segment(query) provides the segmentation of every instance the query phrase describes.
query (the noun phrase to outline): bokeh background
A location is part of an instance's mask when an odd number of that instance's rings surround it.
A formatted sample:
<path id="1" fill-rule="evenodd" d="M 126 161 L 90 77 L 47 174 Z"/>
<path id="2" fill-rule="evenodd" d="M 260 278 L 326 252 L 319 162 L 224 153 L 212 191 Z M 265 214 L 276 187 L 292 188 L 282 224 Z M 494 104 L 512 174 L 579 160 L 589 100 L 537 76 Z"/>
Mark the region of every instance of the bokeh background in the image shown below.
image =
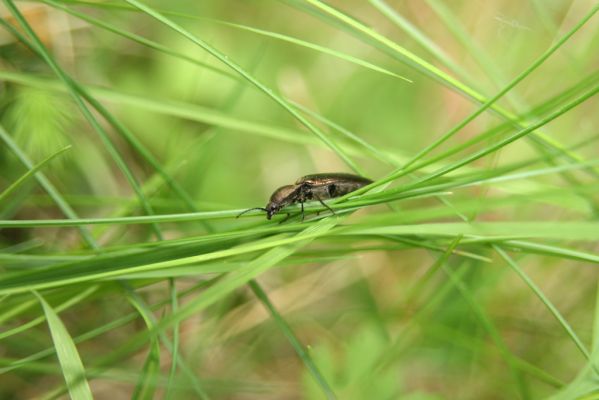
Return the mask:
<path id="1" fill-rule="evenodd" d="M 43 268 L 145 249 L 166 254 L 185 239 L 215 243 L 169 256 L 171 260 L 270 240 L 286 228 L 260 216 L 233 217 L 244 208 L 263 206 L 274 189 L 314 172 L 356 172 L 340 156 L 265 93 L 188 38 L 127 2 L 17 1 L 18 8 L 58 66 L 83 87 L 140 142 L 127 141 L 96 109 L 90 113 L 107 135 L 104 139 L 82 114 L 68 88 L 35 50 L 19 41 L 18 34 L 31 38 L 5 3 L 0 8 L 0 121 L 7 136 L 0 147 L 0 190 L 6 189 L 36 164 L 68 145 L 70 149 L 41 167 L 45 175 L 79 217 L 96 219 L 148 215 L 114 157 L 115 151 L 131 171 L 155 214 L 206 212 L 210 217 L 160 223 L 158 236 L 152 225 L 112 223 L 86 226 L 99 247 L 90 249 L 77 228 L 35 226 L 0 229 L 1 280 L 0 398 L 66 398 L 64 367 L 52 353 L 32 360 L 26 358 L 56 345 L 38 301 L 28 289 L 37 289 Z M 392 225 L 485 221 L 513 223 L 503 237 L 527 239 L 539 247 L 508 246 L 498 234 L 461 244 L 458 230 L 445 234 L 366 234 L 324 236 L 297 251 L 258 277 L 258 282 L 307 350 L 308 354 L 339 399 L 497 399 L 593 396 L 596 375 L 592 375 L 598 252 L 592 228 L 598 214 L 597 139 L 599 101 L 595 95 L 567 112 L 532 134 L 431 183 L 449 183 L 465 178 L 487 179 L 535 170 L 541 174 L 439 191 L 440 197 L 410 198 L 364 208 L 342 223 L 374 228 Z M 275 93 L 293 104 L 349 156 L 361 173 L 376 181 L 399 168 L 481 106 L 462 89 L 466 88 L 489 99 L 530 66 L 597 6 L 595 1 L 348 1 L 330 2 L 334 13 L 304 1 L 178 1 L 146 3 L 190 34 L 208 43 Z M 177 310 L 167 304 L 174 292 L 182 303 L 198 298 L 224 274 L 251 262 L 262 250 L 211 261 L 209 274 L 195 268 L 202 263 L 138 274 L 131 272 L 40 289 L 74 339 L 129 317 L 120 325 L 76 344 L 95 398 L 321 399 L 326 393 L 299 357 L 273 316 L 247 287 L 233 288 L 197 313 L 180 321 L 177 354 L 183 364 L 171 375 L 172 350 L 153 341 L 107 362 L 103 359 L 150 325 L 144 315 L 160 320 Z M 569 104 L 572 99 L 597 87 L 599 76 L 599 17 L 595 16 L 496 104 L 514 117 L 511 121 L 489 109 L 432 152 L 440 159 L 392 183 L 395 189 L 489 146 Z M 42 220 L 67 218 L 53 198 L 32 175 L 0 202 L 1 220 Z M 503 245 L 547 300 L 542 299 L 492 246 Z M 177 183 L 185 197 L 168 185 L 140 150 L 142 146 Z M 443 152 L 494 129 L 498 132 L 459 153 L 443 156 Z M 552 222 L 538 240 L 519 222 Z M 395 51 L 374 40 L 380 34 L 398 46 Z M 149 355 L 161 355 L 154 372 L 148 373 Z M 22 285 L 11 293 L 10 278 L 23 276 Z M 568 323 L 558 321 L 547 307 L 552 303 Z M 435 70 L 454 78 L 461 87 L 451 86 Z M 168 344 L 174 340 L 171 326 L 162 331 Z M 236 210 L 218 219 L 209 211 Z M 142 266 L 148 262 L 141 254 L 130 262 Z M 32 162 L 26 168 L 15 147 Z M 246 234 L 238 239 L 219 239 L 233 233 Z M 252 228 L 275 230 L 249 235 Z M 347 137 L 348 131 L 372 147 Z M 292 230 L 306 228 L 295 219 Z M 139 303 L 154 309 L 144 314 Z"/>

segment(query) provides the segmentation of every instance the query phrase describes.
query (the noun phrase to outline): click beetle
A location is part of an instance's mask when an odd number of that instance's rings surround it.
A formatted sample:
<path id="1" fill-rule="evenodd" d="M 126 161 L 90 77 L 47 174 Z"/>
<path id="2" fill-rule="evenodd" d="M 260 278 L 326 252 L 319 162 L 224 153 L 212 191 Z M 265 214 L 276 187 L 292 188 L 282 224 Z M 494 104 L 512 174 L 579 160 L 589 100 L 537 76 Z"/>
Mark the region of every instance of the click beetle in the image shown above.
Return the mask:
<path id="1" fill-rule="evenodd" d="M 304 202 L 311 200 L 318 200 L 320 203 L 334 214 L 335 213 L 323 200 L 339 197 L 345 195 L 371 183 L 371 180 L 361 176 L 345 173 L 323 173 L 317 174 L 307 175 L 298 179 L 293 185 L 286 185 L 281 187 L 274 191 L 266 207 L 257 207 L 246 210 L 237 216 L 238 217 L 252 210 L 261 210 L 266 212 L 267 219 L 270 219 L 283 208 L 291 204 L 300 203 L 301 208 L 302 220 L 304 219 Z"/>

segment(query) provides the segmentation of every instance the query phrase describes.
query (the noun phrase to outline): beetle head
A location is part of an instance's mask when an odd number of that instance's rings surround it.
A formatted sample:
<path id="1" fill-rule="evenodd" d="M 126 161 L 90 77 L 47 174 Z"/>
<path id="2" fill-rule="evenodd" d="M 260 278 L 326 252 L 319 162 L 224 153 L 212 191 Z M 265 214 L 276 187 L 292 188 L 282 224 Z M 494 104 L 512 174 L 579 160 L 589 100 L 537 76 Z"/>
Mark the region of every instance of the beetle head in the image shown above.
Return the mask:
<path id="1" fill-rule="evenodd" d="M 265 208 L 265 210 L 267 213 L 267 219 L 271 219 L 273 215 L 277 213 L 281 209 L 286 206 L 296 201 L 296 198 L 298 190 L 298 186 L 294 185 L 287 185 L 279 188 L 273 193 L 268 203 Z"/>
<path id="2" fill-rule="evenodd" d="M 265 211 L 269 220 L 284 207 L 297 201 L 300 195 L 302 189 L 302 185 L 287 185 L 279 188 L 272 194 L 266 207 L 259 207 L 248 209 L 239 214 L 237 218 L 246 213 L 253 210 L 260 210 Z"/>

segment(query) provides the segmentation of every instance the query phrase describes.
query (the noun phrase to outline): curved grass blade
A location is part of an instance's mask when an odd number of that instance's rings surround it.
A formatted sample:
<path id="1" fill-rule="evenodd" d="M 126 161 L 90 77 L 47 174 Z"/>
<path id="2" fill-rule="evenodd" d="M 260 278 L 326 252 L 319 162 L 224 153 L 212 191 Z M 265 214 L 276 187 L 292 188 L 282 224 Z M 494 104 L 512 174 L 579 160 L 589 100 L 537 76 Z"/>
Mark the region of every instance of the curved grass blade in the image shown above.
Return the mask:
<path id="1" fill-rule="evenodd" d="M 312 225 L 313 229 L 307 229 L 298 225 L 292 229 L 301 233 L 288 237 L 283 234 L 231 247 L 231 242 L 225 240 L 221 246 L 214 249 L 208 248 L 208 252 L 202 248 L 170 248 L 153 250 L 149 252 L 127 251 L 116 253 L 116 260 L 111 257 L 99 256 L 89 260 L 84 260 L 73 263 L 67 268 L 61 265 L 54 265 L 41 269 L 10 274 L 0 278 L 0 293 L 9 292 L 21 292 L 42 287 L 54 287 L 79 282 L 92 281 L 120 276 L 127 274 L 197 264 L 213 260 L 218 260 L 229 257 L 269 250 L 278 246 L 282 248 L 289 246 L 293 247 L 298 242 L 303 240 L 308 242 L 325 233 L 314 229 L 320 227 L 326 220 L 322 220 Z M 248 232 L 234 232 L 215 236 L 217 239 L 241 237 L 247 236 Z M 263 232 L 277 232 L 277 229 L 270 228 Z M 326 226 L 328 231 L 333 227 Z"/>
<path id="2" fill-rule="evenodd" d="M 131 398 L 135 400 L 139 400 L 154 399 L 156 388 L 156 383 L 160 374 L 160 347 L 157 337 L 151 337 L 149 347 L 150 347 L 143 366 L 141 370 Z M 129 302 L 137 311 L 144 321 L 148 330 L 152 330 L 155 326 L 155 321 L 153 315 L 146 311 L 146 307 L 139 297 L 129 288 L 126 288 L 127 298 Z"/>
<path id="3" fill-rule="evenodd" d="M 427 2 L 448 27 L 453 34 L 494 83 L 499 88 L 505 86 L 506 79 L 487 54 L 480 46 L 475 43 L 456 17 L 446 5 L 436 0 L 428 0 Z M 582 157 L 567 149 L 559 142 L 539 130 L 530 136 L 531 142 L 538 152 L 545 153 L 552 151 L 559 151 L 568 161 L 579 162 L 584 161 Z M 563 36 L 558 38 L 554 43 L 530 68 L 559 48 L 564 47 L 562 53 L 567 52 L 567 47 L 561 46 L 589 20 L 596 10 L 591 10 L 577 25 Z M 521 111 L 526 108 L 521 98 L 512 90 L 504 96 L 512 105 L 515 110 Z M 562 178 L 571 183 L 578 184 L 578 180 L 567 173 L 562 173 Z M 585 198 L 595 213 L 599 213 L 599 208 L 591 197 Z M 522 125 L 530 124 L 530 120 L 526 116 L 522 116 L 519 120 Z M 588 168 L 588 172 L 597 178 L 599 175 L 594 168 Z M 527 73 L 528 69 L 514 79 L 517 80 Z M 576 61 L 569 65 L 577 65 Z M 513 81 L 507 86 L 512 86 Z"/>
<path id="4" fill-rule="evenodd" d="M 115 329 L 120 328 L 136 320 L 140 315 L 136 312 L 132 312 L 109 322 L 78 336 L 73 339 L 74 343 L 81 343 L 96 338 L 101 335 Z M 25 364 L 37 361 L 55 354 L 55 349 L 51 347 L 18 360 L 10 365 L 0 369 L 0 374 L 4 374 L 19 368 Z M 197 291 L 208 285 L 208 281 L 204 281 L 194 285 L 179 294 L 182 297 L 197 293 Z M 163 307 L 167 304 L 167 300 L 163 300 L 149 306 L 150 310 L 155 311 Z M 190 370 L 188 374 L 190 381 L 194 381 L 194 375 Z M 184 371 L 187 370 L 181 366 Z"/>
<path id="5" fill-rule="evenodd" d="M 71 297 L 53 309 L 56 314 L 57 314 L 79 303 L 92 294 L 98 291 L 99 287 L 98 285 L 94 285 Z M 0 341 L 14 335 L 21 333 L 39 324 L 43 323 L 46 319 L 42 316 L 41 316 L 26 323 L 23 323 L 11 329 L 4 330 L 0 332 Z M 1 315 L 0 322 L 10 316 L 8 313 Z M 12 314 L 10 318 L 15 317 Z"/>
<path id="6" fill-rule="evenodd" d="M 279 313 L 267 296 L 263 289 L 258 285 L 256 281 L 252 279 L 248 283 L 250 288 L 268 310 L 275 322 L 279 327 L 287 338 L 300 358 L 323 391 L 327 399 L 335 399 L 336 397 L 332 389 L 312 359 L 308 354 L 302 344 L 296 336 L 292 329 L 282 316 Z"/>
<path id="7" fill-rule="evenodd" d="M 476 300 L 470 290 L 459 275 L 446 265 L 442 265 L 442 268 L 449 277 L 452 284 L 460 293 L 472 309 L 476 316 L 491 338 L 499 350 L 503 358 L 510 369 L 510 371 L 517 385 L 520 395 L 524 399 L 531 398 L 520 370 L 515 362 L 516 356 L 512 354 L 502 337 L 485 310 Z"/>
<path id="8" fill-rule="evenodd" d="M 504 260 L 509 266 L 525 283 L 535 294 L 547 308 L 556 319 L 568 335 L 585 358 L 586 360 L 590 360 L 591 356 L 589 351 L 576 334 L 570 325 L 561 314 L 557 308 L 553 304 L 545 295 L 542 291 L 518 265 L 500 246 L 493 244 L 492 247 Z"/>
<path id="9" fill-rule="evenodd" d="M 50 329 L 56 352 L 71 398 L 75 399 L 92 400 L 93 396 L 86 377 L 86 372 L 76 347 L 66 328 L 62 322 L 49 304 L 45 301 L 43 297 L 37 293 L 33 292 L 38 299 L 42 306 Z"/>
<path id="10" fill-rule="evenodd" d="M 208 20 L 222 25 L 250 32 L 267 37 L 273 38 L 279 40 L 290 43 L 332 56 L 367 69 L 403 80 L 409 83 L 413 83 L 413 81 L 409 79 L 366 61 L 342 52 L 299 39 L 291 36 L 264 30 L 244 25 L 232 23 L 224 21 Z"/>
<path id="11" fill-rule="evenodd" d="M 193 16 L 181 13 L 173 12 L 161 9 L 156 9 L 156 11 L 169 16 L 213 23 L 252 33 L 304 47 L 317 52 L 323 53 L 367 69 L 412 83 L 411 80 L 386 69 L 364 60 L 336 50 L 287 35 L 240 24 L 210 18 Z M 239 77 L 205 63 L 196 60 L 183 54 L 175 52 L 168 48 L 157 43 L 142 37 L 125 31 L 108 24 L 100 20 L 74 10 L 52 0 L 39 0 L 40 2 L 51 5 L 62 10 L 117 34 L 126 37 L 139 43 L 179 58 L 186 59 L 203 67 L 208 68 L 218 73 L 229 77 L 233 79 L 239 79 Z M 125 6 L 117 9 L 131 11 L 138 11 L 137 7 Z M 98 3 L 87 3 L 83 2 L 83 4 L 95 7 L 101 7 L 105 6 Z"/>
<path id="12" fill-rule="evenodd" d="M 169 373 L 166 392 L 164 398 L 168 400 L 172 398 L 172 392 L 177 370 L 177 365 L 179 361 L 180 331 L 180 324 L 178 323 L 173 324 L 172 341 L 172 349 L 173 347 L 171 365 Z M 179 307 L 179 297 L 175 279 L 171 277 L 168 281 L 170 298 L 170 308 L 172 313 L 176 313 Z"/>
<path id="13" fill-rule="evenodd" d="M 55 158 L 62 154 L 68 150 L 70 150 L 72 146 L 69 145 L 59 150 L 46 158 L 34 166 L 30 169 L 0 194 L 0 203 L 21 185 L 30 179 L 47 164 Z"/>
<path id="14" fill-rule="evenodd" d="M 62 196 L 51 182 L 40 172 L 36 172 L 35 175 L 37 181 L 49 195 L 57 205 L 62 212 L 70 219 L 78 219 L 79 217 Z M 22 151 L 0 124 L 0 137 L 7 145 L 25 167 L 31 170 L 34 166 L 27 156 Z M 95 240 L 88 230 L 84 227 L 78 227 L 80 233 L 83 239 L 90 248 L 97 248 L 98 246 Z"/>

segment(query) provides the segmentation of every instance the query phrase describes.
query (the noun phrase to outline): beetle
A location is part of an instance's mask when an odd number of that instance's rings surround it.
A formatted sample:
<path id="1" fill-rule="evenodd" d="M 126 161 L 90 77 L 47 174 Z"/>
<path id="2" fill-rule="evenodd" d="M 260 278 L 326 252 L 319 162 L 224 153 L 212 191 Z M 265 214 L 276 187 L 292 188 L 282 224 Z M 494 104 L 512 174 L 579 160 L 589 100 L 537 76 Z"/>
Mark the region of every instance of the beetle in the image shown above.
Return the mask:
<path id="1" fill-rule="evenodd" d="M 257 207 L 246 210 L 239 214 L 237 218 L 246 213 L 253 210 L 261 210 L 266 212 L 267 219 L 269 220 L 284 207 L 299 202 L 301 207 L 302 221 L 304 218 L 304 202 L 311 200 L 317 200 L 324 206 L 334 214 L 335 213 L 323 200 L 339 197 L 345 195 L 371 183 L 370 179 L 361 176 L 345 173 L 322 173 L 318 174 L 307 175 L 300 178 L 292 185 L 286 185 L 281 187 L 274 191 L 265 207 Z"/>

